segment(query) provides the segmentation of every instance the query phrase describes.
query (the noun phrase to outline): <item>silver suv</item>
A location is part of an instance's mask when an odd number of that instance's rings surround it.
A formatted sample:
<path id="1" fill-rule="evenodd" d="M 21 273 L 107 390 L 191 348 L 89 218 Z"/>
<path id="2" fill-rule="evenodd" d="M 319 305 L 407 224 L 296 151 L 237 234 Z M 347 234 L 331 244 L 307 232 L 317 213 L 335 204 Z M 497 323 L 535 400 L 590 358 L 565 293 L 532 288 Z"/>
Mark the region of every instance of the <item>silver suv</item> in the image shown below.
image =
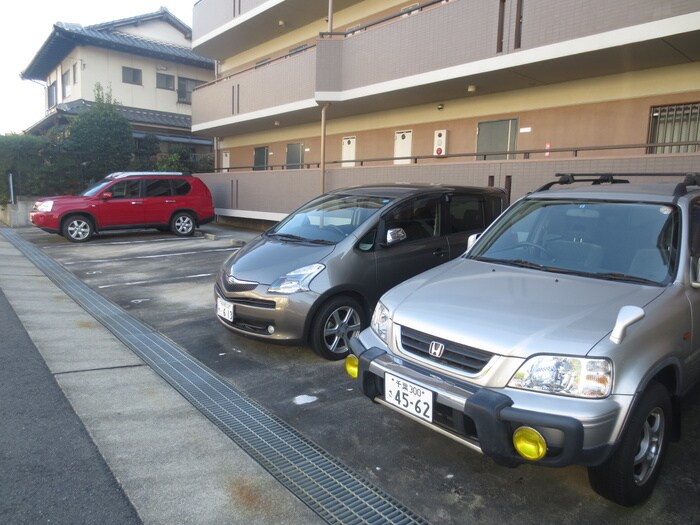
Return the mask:
<path id="1" fill-rule="evenodd" d="M 680 399 L 700 378 L 700 177 L 689 175 L 682 184 L 622 184 L 615 176 L 578 180 L 569 175 L 519 200 L 491 225 L 463 256 L 412 278 L 384 293 L 375 309 L 370 327 L 353 340 L 345 368 L 368 397 L 508 466 L 526 463 L 548 466 L 587 465 L 591 487 L 602 496 L 627 507 L 644 501 L 652 492 L 669 440 L 679 437 Z M 572 182 L 594 182 L 586 187 L 571 187 Z"/>

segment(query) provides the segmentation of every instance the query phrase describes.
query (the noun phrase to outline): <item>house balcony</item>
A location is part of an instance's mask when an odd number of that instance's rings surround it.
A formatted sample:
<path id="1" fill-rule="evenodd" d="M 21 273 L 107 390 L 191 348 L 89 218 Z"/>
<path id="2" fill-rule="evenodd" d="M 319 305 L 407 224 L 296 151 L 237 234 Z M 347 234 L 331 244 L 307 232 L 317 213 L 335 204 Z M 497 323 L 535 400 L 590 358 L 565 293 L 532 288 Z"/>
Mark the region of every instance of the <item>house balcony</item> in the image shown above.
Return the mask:
<path id="1" fill-rule="evenodd" d="M 284 125 L 318 122 L 320 115 L 319 104 L 332 103 L 332 118 L 336 118 L 469 97 L 634 71 L 700 61 L 700 12 L 683 0 L 668 0 L 660 13 L 657 2 L 633 0 L 547 3 L 516 0 L 434 0 L 342 33 L 320 33 L 316 46 L 297 56 L 284 57 L 259 70 L 247 71 L 194 90 L 193 131 L 219 136 L 271 129 L 275 122 L 286 121 Z M 232 108 L 232 85 L 242 85 L 235 98 L 240 107 Z M 232 38 L 239 29 L 222 32 Z"/>

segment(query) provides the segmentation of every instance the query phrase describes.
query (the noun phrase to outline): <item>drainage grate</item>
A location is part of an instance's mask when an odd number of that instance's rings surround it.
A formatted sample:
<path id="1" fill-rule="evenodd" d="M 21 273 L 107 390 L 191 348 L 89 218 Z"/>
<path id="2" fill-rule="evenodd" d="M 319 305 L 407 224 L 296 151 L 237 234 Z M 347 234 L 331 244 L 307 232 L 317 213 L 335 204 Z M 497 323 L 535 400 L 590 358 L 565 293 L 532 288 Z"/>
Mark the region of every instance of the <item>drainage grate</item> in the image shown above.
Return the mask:
<path id="1" fill-rule="evenodd" d="M 50 279 L 140 357 L 228 436 L 302 501 L 328 523 L 339 524 L 427 524 L 426 520 L 412 512 L 368 481 L 362 478 L 307 438 L 236 389 L 191 357 L 176 344 L 133 317 L 116 305 L 95 292 L 34 245 L 24 240 L 12 230 L 0 229 L 1 233 Z"/>

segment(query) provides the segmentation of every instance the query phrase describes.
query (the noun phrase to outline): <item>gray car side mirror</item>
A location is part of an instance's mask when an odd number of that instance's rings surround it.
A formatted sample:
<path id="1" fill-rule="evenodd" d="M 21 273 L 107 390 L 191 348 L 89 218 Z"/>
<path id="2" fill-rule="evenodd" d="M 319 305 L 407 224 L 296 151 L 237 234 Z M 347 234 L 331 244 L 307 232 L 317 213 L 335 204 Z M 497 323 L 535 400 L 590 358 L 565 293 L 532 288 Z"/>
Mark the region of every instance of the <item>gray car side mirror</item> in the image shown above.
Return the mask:
<path id="1" fill-rule="evenodd" d="M 401 241 L 405 240 L 407 236 L 403 228 L 393 228 L 388 230 L 387 229 L 386 240 L 387 245 L 391 245 Z"/>

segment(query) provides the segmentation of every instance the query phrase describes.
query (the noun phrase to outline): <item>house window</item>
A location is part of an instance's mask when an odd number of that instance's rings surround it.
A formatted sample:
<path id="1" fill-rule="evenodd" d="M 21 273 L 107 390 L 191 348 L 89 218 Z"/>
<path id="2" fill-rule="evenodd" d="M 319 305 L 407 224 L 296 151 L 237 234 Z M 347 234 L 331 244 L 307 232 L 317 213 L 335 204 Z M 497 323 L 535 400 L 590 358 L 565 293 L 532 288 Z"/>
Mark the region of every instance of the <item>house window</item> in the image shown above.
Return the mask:
<path id="1" fill-rule="evenodd" d="M 68 98 L 71 94 L 70 71 L 70 69 L 62 74 L 62 99 Z"/>
<path id="2" fill-rule="evenodd" d="M 78 63 L 74 63 L 72 66 L 73 82 L 73 84 L 77 84 L 78 80 Z"/>
<path id="3" fill-rule="evenodd" d="M 175 79 L 173 75 L 165 74 L 161 73 L 157 73 L 157 89 L 164 89 L 174 91 L 175 89 Z"/>
<path id="4" fill-rule="evenodd" d="M 205 82 L 201 81 L 182 77 L 178 77 L 178 102 L 180 103 L 191 104 L 192 100 L 192 93 L 195 87 Z"/>
<path id="5" fill-rule="evenodd" d="M 122 67 L 122 82 L 125 83 L 138 85 L 142 85 L 142 70 L 128 67 Z"/>
<path id="6" fill-rule="evenodd" d="M 57 88 L 56 81 L 55 81 L 49 85 L 47 89 L 47 108 L 51 108 L 57 105 Z"/>
<path id="7" fill-rule="evenodd" d="M 652 107 L 650 115 L 649 137 L 648 141 L 652 144 L 668 144 L 700 141 L 700 103 L 688 103 L 677 105 Z M 698 146 L 690 144 L 680 145 L 676 145 L 649 147 L 647 153 L 685 153 L 698 151 Z"/>

